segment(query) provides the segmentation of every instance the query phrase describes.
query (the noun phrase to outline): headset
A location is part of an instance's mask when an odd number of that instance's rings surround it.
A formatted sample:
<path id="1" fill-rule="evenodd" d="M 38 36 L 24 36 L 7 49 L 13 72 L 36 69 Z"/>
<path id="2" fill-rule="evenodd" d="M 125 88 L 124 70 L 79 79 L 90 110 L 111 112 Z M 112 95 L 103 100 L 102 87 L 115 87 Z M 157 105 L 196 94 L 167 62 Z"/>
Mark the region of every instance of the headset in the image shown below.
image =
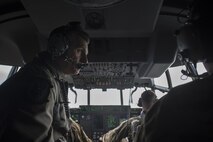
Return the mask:
<path id="1" fill-rule="evenodd" d="M 65 54 L 68 49 L 71 48 L 70 42 L 69 37 L 68 39 L 69 34 L 77 33 L 84 39 L 89 42 L 89 36 L 86 32 L 85 33 L 81 27 L 80 22 L 76 21 L 72 22 L 71 22 L 66 25 L 64 25 L 53 30 L 50 34 L 48 41 L 48 51 L 52 56 L 53 61 L 56 58 L 61 56 L 65 56 L 65 57 L 64 61 L 71 64 L 75 65 L 76 68 L 80 69 L 86 66 L 88 65 L 84 63 L 79 63 L 71 58 L 66 56 Z"/>

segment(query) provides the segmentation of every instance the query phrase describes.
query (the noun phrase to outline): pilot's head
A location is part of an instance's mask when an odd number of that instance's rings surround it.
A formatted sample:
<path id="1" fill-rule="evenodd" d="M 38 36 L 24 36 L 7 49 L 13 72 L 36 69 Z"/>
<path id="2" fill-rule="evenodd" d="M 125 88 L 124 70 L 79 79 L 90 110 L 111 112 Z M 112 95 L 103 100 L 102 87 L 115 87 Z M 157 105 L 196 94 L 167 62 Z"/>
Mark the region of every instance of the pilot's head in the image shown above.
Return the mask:
<path id="1" fill-rule="evenodd" d="M 189 19 L 185 25 L 178 30 L 177 35 L 177 40 L 178 46 L 181 52 L 185 52 L 185 54 L 189 59 L 190 60 L 195 63 L 200 61 L 202 62 L 209 63 L 213 63 L 213 49 L 212 51 L 213 45 L 213 25 L 211 12 L 212 6 L 209 2 L 208 0 L 195 0 L 191 10 L 191 13 Z"/>
<path id="2" fill-rule="evenodd" d="M 80 70 L 81 64 L 87 63 L 88 61 L 87 57 L 88 51 L 89 37 L 87 33 L 83 31 L 81 27 L 79 22 L 71 22 L 66 25 L 57 28 L 52 31 L 49 36 L 48 43 L 48 51 L 51 55 L 53 60 L 56 64 L 59 70 L 66 74 L 78 74 Z"/>
<path id="3" fill-rule="evenodd" d="M 156 94 L 152 91 L 151 90 L 148 90 L 144 91 L 141 95 L 141 96 L 138 101 L 138 106 L 143 108 L 144 111 L 148 111 L 155 102 L 156 102 L 157 98 Z"/>

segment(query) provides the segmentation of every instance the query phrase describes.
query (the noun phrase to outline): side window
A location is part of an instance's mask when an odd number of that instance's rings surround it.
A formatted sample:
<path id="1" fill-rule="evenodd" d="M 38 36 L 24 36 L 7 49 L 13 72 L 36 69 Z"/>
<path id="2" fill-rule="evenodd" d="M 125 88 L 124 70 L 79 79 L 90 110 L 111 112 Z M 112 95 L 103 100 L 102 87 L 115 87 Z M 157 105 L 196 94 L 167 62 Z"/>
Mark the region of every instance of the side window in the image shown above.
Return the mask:
<path id="1" fill-rule="evenodd" d="M 173 87 L 183 84 L 193 81 L 192 80 L 191 78 L 186 76 L 181 73 L 181 70 L 186 70 L 186 67 L 184 66 L 178 66 L 180 67 L 175 67 L 169 68 L 170 73 Z M 206 72 L 206 70 L 203 64 L 204 63 L 199 63 L 198 62 L 197 67 L 198 74 L 202 74 L 202 73 Z"/>
<path id="2" fill-rule="evenodd" d="M 203 63 L 199 63 L 198 62 L 197 67 L 198 74 L 201 74 L 207 72 L 207 71 L 204 66 Z"/>
<path id="3" fill-rule="evenodd" d="M 192 81 L 192 80 L 191 78 L 186 76 L 181 73 L 181 70 L 186 70 L 186 67 L 184 66 L 179 66 L 177 67 L 173 67 L 169 68 L 169 70 L 170 74 L 173 87 L 183 84 L 187 83 Z"/>
<path id="4" fill-rule="evenodd" d="M 167 88 L 168 88 L 168 84 L 167 80 L 166 75 L 164 72 L 160 77 L 156 78 L 154 78 L 154 81 L 155 85 L 161 86 Z M 155 92 L 157 96 L 158 99 L 165 95 L 167 92 L 162 92 L 158 90 L 155 90 Z"/>
<path id="5" fill-rule="evenodd" d="M 1 65 L 0 66 L 0 84 L 1 84 L 6 80 L 9 73 L 12 67 L 13 66 Z"/>
<path id="6" fill-rule="evenodd" d="M 186 70 L 186 67 L 184 66 L 180 66 L 176 67 L 173 67 L 169 68 L 170 76 L 171 76 L 172 86 L 175 87 L 179 85 L 181 85 L 192 81 L 192 79 L 191 78 L 186 76 L 181 73 L 181 70 Z M 168 88 L 168 85 L 165 73 L 163 74 L 159 77 L 154 79 L 155 83 L 155 85 L 156 85 Z M 197 67 L 198 74 L 201 74 L 206 72 L 206 70 L 203 64 L 204 63 L 199 63 L 198 62 Z M 155 91 L 157 96 L 159 97 L 157 98 L 160 98 L 166 94 L 167 92 L 164 93 L 158 90 Z"/>

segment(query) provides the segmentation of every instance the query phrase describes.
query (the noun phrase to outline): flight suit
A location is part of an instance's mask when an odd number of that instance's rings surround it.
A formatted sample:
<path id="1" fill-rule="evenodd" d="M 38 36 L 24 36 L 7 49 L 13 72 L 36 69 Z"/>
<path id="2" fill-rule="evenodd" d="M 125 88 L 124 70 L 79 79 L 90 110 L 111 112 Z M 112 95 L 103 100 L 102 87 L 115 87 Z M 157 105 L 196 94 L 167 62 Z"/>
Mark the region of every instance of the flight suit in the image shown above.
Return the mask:
<path id="1" fill-rule="evenodd" d="M 66 114 L 67 102 L 66 98 L 64 94 L 68 90 L 66 83 L 61 79 L 61 74 L 52 67 L 50 58 L 51 58 L 49 54 L 44 52 L 34 59 L 31 63 L 27 64 L 14 75 L 4 82 L 0 87 L 0 141 L 3 142 L 15 141 L 20 142 L 27 142 L 31 141 L 36 142 L 63 142 L 72 141 L 72 134 L 70 130 L 71 122 Z"/>
<path id="2" fill-rule="evenodd" d="M 129 118 L 129 119 L 124 121 L 117 127 L 111 130 L 102 136 L 102 141 L 105 142 L 120 142 L 127 141 L 126 139 L 128 136 L 129 141 L 133 141 L 135 136 L 137 132 L 136 132 L 138 125 L 141 125 L 143 120 L 140 115 L 135 117 Z"/>

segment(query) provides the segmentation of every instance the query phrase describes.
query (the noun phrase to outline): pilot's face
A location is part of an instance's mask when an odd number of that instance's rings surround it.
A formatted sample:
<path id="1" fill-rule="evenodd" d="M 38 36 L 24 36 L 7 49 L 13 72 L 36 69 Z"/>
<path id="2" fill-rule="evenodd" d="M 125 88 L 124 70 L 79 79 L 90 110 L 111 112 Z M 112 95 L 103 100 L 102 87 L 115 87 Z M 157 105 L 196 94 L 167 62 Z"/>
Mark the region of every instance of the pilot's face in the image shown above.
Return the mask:
<path id="1" fill-rule="evenodd" d="M 80 68 L 78 68 L 77 64 L 80 63 L 88 63 L 88 57 L 87 59 L 88 51 L 88 45 L 89 43 L 83 39 L 82 38 L 79 40 L 73 40 L 72 48 L 70 48 L 67 52 L 66 57 L 71 60 L 68 62 L 67 62 L 64 72 L 66 74 L 70 74 L 74 75 L 79 74 L 80 70 Z"/>

